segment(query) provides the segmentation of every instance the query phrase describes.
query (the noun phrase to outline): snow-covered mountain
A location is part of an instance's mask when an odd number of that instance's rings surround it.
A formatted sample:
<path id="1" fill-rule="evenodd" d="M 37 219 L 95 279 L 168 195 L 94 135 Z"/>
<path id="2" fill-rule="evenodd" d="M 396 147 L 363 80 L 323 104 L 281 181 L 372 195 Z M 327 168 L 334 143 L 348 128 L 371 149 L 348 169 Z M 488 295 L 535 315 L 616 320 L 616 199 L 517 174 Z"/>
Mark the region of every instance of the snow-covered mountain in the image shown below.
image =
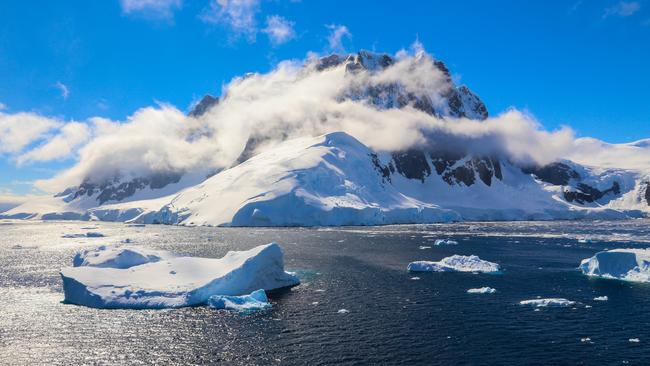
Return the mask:
<path id="1" fill-rule="evenodd" d="M 617 169 L 611 160 L 618 148 L 607 146 L 614 152 L 603 156 L 604 166 L 585 166 L 565 159 L 541 166 L 514 162 L 504 155 L 472 153 L 460 144 L 441 143 L 418 145 L 403 151 L 376 151 L 345 132 L 333 132 L 318 136 L 291 138 L 282 130 L 271 136 L 251 134 L 237 159 L 228 167 L 213 175 L 203 172 L 165 171 L 126 178 L 116 173 L 113 178 L 96 183 L 90 176 L 79 185 L 54 196 L 35 199 L 1 214 L 0 218 L 73 219 L 195 225 L 258 226 L 367 225 L 405 223 L 423 223 L 458 220 L 534 220 L 596 218 L 613 219 L 645 216 L 650 210 L 650 172 L 640 168 Z M 422 71 L 442 75 L 421 85 L 420 81 L 387 77 L 373 77 L 377 72 L 389 70 L 400 61 L 390 55 L 362 51 L 356 54 L 329 56 L 307 62 L 301 72 L 318 73 L 341 67 L 352 79 L 336 98 L 341 102 L 359 102 L 379 110 L 412 108 L 438 118 L 466 118 L 481 121 L 488 117 L 487 107 L 467 86 L 455 85 L 447 68 L 442 62 L 417 55 L 409 67 L 433 65 L 433 70 L 422 66 Z M 220 98 L 205 96 L 188 115 L 196 120 L 210 118 L 210 110 L 228 100 L 227 93 Z M 639 149 L 647 145 L 647 141 L 640 141 L 620 149 Z M 593 141 L 584 140 L 580 143 L 600 151 Z"/>

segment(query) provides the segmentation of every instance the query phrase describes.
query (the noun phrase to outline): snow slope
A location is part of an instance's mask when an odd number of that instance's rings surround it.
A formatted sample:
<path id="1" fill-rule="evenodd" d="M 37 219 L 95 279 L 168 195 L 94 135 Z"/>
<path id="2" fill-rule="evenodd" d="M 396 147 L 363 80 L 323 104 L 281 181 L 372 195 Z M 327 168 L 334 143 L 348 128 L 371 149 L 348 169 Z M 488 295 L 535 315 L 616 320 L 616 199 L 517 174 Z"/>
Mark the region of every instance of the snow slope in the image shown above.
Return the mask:
<path id="1" fill-rule="evenodd" d="M 296 285 L 300 282 L 295 276 L 284 271 L 283 252 L 276 243 L 256 247 L 247 251 L 236 252 L 230 251 L 221 259 L 186 257 L 176 257 L 144 263 L 130 263 L 135 265 L 124 268 L 124 263 L 116 262 L 113 255 L 107 255 L 104 261 L 95 262 L 93 266 L 83 265 L 61 269 L 61 274 L 66 302 L 97 308 L 131 308 L 135 309 L 180 307 L 206 304 L 209 298 L 214 295 L 243 295 L 259 289 L 270 290 Z M 110 265 L 116 268 L 101 267 Z"/>

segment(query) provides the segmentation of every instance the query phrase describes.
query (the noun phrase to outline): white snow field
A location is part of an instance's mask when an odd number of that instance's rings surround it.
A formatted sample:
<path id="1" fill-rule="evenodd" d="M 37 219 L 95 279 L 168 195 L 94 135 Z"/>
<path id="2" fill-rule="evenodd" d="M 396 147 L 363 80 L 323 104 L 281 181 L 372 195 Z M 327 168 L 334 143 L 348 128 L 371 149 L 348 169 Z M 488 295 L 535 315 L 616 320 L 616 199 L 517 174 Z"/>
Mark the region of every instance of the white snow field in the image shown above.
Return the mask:
<path id="1" fill-rule="evenodd" d="M 271 305 L 263 289 L 259 289 L 247 295 L 238 296 L 220 295 L 213 295 L 208 300 L 208 305 L 213 308 L 218 309 L 223 309 L 246 313 L 267 309 L 271 307 Z"/>
<path id="2" fill-rule="evenodd" d="M 544 298 L 542 299 L 536 299 L 526 300 L 520 301 L 520 305 L 538 307 L 569 307 L 575 305 L 575 301 L 571 301 L 563 298 Z"/>
<path id="3" fill-rule="evenodd" d="M 650 282 L 650 250 L 646 249 L 615 249 L 613 250 L 603 251 L 596 253 L 592 258 L 583 259 L 579 267 L 584 274 L 590 276 L 621 280 L 635 282 Z"/>
<path id="4" fill-rule="evenodd" d="M 496 289 L 489 287 L 482 287 L 480 288 L 475 288 L 469 289 L 468 288 L 467 293 L 472 294 L 490 294 L 495 293 L 498 291 Z"/>
<path id="5" fill-rule="evenodd" d="M 100 251 L 99 257 L 83 255 L 78 259 L 79 266 L 61 269 L 65 299 L 69 303 L 97 308 L 111 308 L 154 309 L 201 305 L 207 304 L 209 298 L 214 295 L 229 295 L 238 296 L 248 294 L 255 290 L 262 289 L 267 291 L 299 284 L 298 278 L 294 275 L 284 271 L 283 251 L 277 243 L 270 243 L 245 251 L 230 251 L 221 259 L 190 257 L 167 257 L 164 252 L 144 251 L 129 251 L 127 256 L 141 259 L 145 256 L 149 262 L 124 268 L 128 261 L 115 260 L 128 251 L 111 250 Z M 107 267 L 114 264 L 117 268 Z M 94 265 L 81 265 L 85 263 Z"/>
<path id="6" fill-rule="evenodd" d="M 436 262 L 432 261 L 417 261 L 409 263 L 407 270 L 417 272 L 417 271 L 432 272 L 475 272 L 490 273 L 499 272 L 500 268 L 498 264 L 480 259 L 478 256 L 474 255 L 467 256 L 457 255 L 453 255 Z"/>

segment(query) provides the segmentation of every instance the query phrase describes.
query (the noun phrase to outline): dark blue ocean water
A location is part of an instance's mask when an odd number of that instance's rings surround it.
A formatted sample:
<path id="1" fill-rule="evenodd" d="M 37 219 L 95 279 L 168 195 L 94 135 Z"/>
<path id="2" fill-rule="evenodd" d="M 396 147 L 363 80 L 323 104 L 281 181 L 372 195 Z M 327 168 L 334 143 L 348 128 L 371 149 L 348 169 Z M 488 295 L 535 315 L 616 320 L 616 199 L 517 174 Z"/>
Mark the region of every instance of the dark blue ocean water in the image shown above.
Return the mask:
<path id="1" fill-rule="evenodd" d="M 65 222 L 61 223 L 0 223 L 0 364 L 249 364 L 316 365 L 345 364 L 499 365 L 508 364 L 650 364 L 650 285 L 587 278 L 575 269 L 581 260 L 604 248 L 631 247 L 650 247 L 650 224 L 645 220 L 618 222 L 570 222 L 428 225 L 330 229 L 262 229 L 190 228 L 161 226 L 129 227 L 118 224 Z M 303 284 L 288 291 L 272 295 L 273 310 L 246 316 L 202 307 L 159 311 L 99 310 L 60 303 L 63 297 L 58 270 L 70 264 L 75 251 L 98 245 L 116 243 L 129 237 L 134 243 L 198 256 L 219 257 L 231 249 L 241 250 L 276 240 L 284 249 L 287 269 L 299 272 Z M 413 260 L 437 260 L 453 254 L 475 255 L 500 264 L 504 270 L 500 275 L 461 273 L 408 273 L 405 266 Z M 539 297 L 563 297 L 579 302 L 573 308 L 546 308 L 539 311 L 518 305 L 518 301 Z M 89 227 L 108 235 L 104 238 L 64 239 L 60 235 L 87 231 Z M 421 249 L 440 237 L 458 240 L 460 245 Z M 466 289 L 484 286 L 495 287 L 497 294 L 467 295 Z M 594 296 L 609 296 L 609 302 L 593 301 Z M 594 239 L 592 243 L 577 243 L 582 236 Z M 629 338 L 640 338 L 638 343 L 629 342 Z"/>

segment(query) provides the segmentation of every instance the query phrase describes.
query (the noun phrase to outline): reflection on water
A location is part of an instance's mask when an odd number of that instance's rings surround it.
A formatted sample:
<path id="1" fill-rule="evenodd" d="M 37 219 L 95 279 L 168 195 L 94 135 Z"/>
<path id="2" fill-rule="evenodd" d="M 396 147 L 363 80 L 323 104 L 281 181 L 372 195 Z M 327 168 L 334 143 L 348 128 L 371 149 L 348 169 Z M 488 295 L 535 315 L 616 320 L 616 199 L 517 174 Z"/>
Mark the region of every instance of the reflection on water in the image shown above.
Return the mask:
<path id="1" fill-rule="evenodd" d="M 232 364 L 504 364 L 519 360 L 525 363 L 644 364 L 650 357 L 650 285 L 584 278 L 576 269 L 579 261 L 604 248 L 650 246 L 650 226 L 645 220 L 619 222 L 475 223 L 330 229 L 253 229 L 191 228 L 161 226 L 129 227 L 120 224 L 61 222 L 0 224 L 0 364 L 201 364 L 222 362 Z M 273 294 L 271 310 L 246 316 L 202 307 L 170 310 L 100 310 L 62 304 L 63 295 L 58 270 L 70 264 L 75 251 L 103 244 L 118 243 L 129 238 L 133 245 L 144 245 L 198 256 L 219 257 L 231 249 L 243 250 L 275 240 L 284 247 L 287 269 L 296 271 L 304 283 L 294 289 Z M 473 254 L 502 265 L 504 273 L 498 276 L 457 273 L 419 273 L 417 282 L 404 268 L 412 260 L 437 260 L 453 254 Z M 538 297 L 564 297 L 579 303 L 573 308 L 538 310 L 516 305 L 520 300 Z M 107 235 L 103 238 L 61 238 L 65 234 L 86 232 L 90 227 Z M 441 237 L 459 241 L 459 245 L 421 249 Z M 485 286 L 497 288 L 496 294 L 472 295 L 465 290 Z M 609 302 L 593 301 L 595 296 L 608 296 Z M 592 238 L 592 243 L 578 243 L 578 238 Z M 630 342 L 629 338 L 639 338 L 639 343 Z"/>

